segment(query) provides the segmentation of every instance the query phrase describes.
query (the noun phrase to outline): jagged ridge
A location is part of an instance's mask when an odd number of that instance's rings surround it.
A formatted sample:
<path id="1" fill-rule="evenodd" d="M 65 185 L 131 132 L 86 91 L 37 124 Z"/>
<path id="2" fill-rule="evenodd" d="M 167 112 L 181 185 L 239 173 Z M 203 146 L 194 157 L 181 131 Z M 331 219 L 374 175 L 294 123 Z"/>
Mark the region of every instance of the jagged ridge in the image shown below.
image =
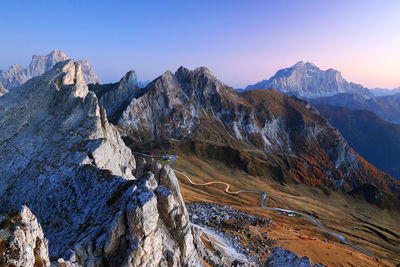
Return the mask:
<path id="1" fill-rule="evenodd" d="M 199 240 L 196 230 L 191 227 L 174 172 L 167 166 L 163 167 L 157 163 L 136 162 L 129 149 L 124 144 L 115 127 L 108 123 L 105 110 L 98 105 L 97 96 L 87 88 L 80 63 L 70 60 L 56 64 L 52 70 L 39 77 L 30 80 L 22 86 L 0 98 L 0 152 L 2 159 L 0 166 L 2 172 L 0 187 L 0 225 L 4 226 L 4 219 L 16 214 L 25 214 L 25 205 L 33 213 L 27 217 L 36 217 L 42 228 L 49 246 L 40 252 L 44 260 L 43 265 L 48 266 L 47 252 L 51 261 L 67 262 L 68 267 L 74 264 L 81 266 L 155 266 L 176 265 L 201 266 L 201 256 L 220 265 L 223 259 L 210 255 Z M 15 236 L 0 242 L 6 242 L 6 250 L 1 250 L 1 258 L 12 264 L 33 266 L 32 257 L 24 255 L 23 249 L 19 252 L 12 249 L 11 241 L 19 238 Z M 40 233 L 21 241 L 21 248 L 28 248 L 37 236 L 45 243 Z M 32 229 L 39 229 L 34 223 L 36 219 L 32 219 Z"/>
<path id="2" fill-rule="evenodd" d="M 333 188 L 343 187 L 346 191 L 366 183 L 371 183 L 384 190 L 396 190 L 394 179 L 370 165 L 351 149 L 337 130 L 330 125 L 319 113 L 303 100 L 282 95 L 273 90 L 253 90 L 239 93 L 222 83 L 206 67 L 198 68 L 193 71 L 180 67 L 175 74 L 168 71 L 148 85 L 144 95 L 133 99 L 119 120 L 119 126 L 124 130 L 126 135 L 139 142 L 172 138 L 182 140 L 206 140 L 240 149 L 244 147 L 254 147 L 268 153 L 272 153 L 283 159 L 279 165 L 282 173 L 290 172 L 299 181 L 314 185 L 323 185 Z"/>

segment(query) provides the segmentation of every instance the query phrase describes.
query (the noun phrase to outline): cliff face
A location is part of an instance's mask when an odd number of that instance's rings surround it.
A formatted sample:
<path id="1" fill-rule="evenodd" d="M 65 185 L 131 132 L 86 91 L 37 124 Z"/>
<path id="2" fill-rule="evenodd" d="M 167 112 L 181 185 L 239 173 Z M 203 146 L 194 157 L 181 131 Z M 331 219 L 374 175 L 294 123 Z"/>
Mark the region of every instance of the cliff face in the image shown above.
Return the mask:
<path id="1" fill-rule="evenodd" d="M 135 71 L 131 70 L 132 71 L 127 72 L 123 78 L 119 82 L 111 84 L 89 84 L 89 90 L 95 93 L 99 100 L 99 104 L 106 109 L 109 121 L 114 122 L 118 121 L 119 117 L 123 111 L 133 98 L 139 95 L 141 91 L 138 85 L 137 79 Z"/>
<path id="2" fill-rule="evenodd" d="M 33 55 L 31 62 L 27 68 L 25 69 L 20 66 L 17 63 L 10 67 L 10 69 L 4 71 L 0 70 L 0 82 L 2 82 L 5 88 L 10 90 L 19 86 L 26 82 L 28 80 L 34 77 L 39 76 L 48 71 L 57 63 L 67 60 L 68 58 L 64 52 L 58 50 L 54 50 L 49 54 L 44 56 L 40 55 Z M 92 67 L 86 59 L 82 59 L 78 62 L 80 62 L 83 73 L 84 78 L 87 83 L 101 83 L 101 81 L 97 75 L 94 72 Z"/>
<path id="3" fill-rule="evenodd" d="M 124 144 L 116 128 L 108 123 L 105 110 L 99 107 L 97 97 L 88 90 L 80 63 L 70 60 L 56 64 L 53 69 L 41 76 L 32 79 L 23 85 L 0 98 L 0 154 L 2 158 L 0 165 L 2 172 L 0 187 L 0 201 L 1 227 L 5 226 L 4 220 L 18 214 L 24 218 L 29 216 L 34 234 L 15 233 L 0 240 L 6 249 L 2 252 L 1 259 L 18 266 L 33 265 L 31 255 L 13 254 L 13 240 L 21 240 L 23 234 L 26 238 L 22 245 L 36 249 L 45 266 L 56 261 L 85 266 L 164 266 L 169 264 L 173 266 L 202 266 L 200 258 L 211 258 L 190 224 L 174 172 L 167 166 L 162 166 L 155 162 L 137 164 L 130 150 Z M 47 241 L 43 239 L 40 226 Z"/>
<path id="4" fill-rule="evenodd" d="M 274 89 L 282 93 L 308 98 L 330 96 L 341 93 L 352 93 L 369 97 L 373 96 L 369 90 L 358 84 L 350 83 L 344 79 L 339 71 L 333 69 L 329 69 L 325 71 L 320 70 L 318 67 L 311 63 L 305 63 L 301 61 L 289 68 L 281 69 L 271 78 L 246 87 L 246 90 L 257 89 Z"/>
<path id="5" fill-rule="evenodd" d="M 205 140 L 238 148 L 245 146 L 259 149 L 267 153 L 277 155 L 288 163 L 279 166 L 292 173 L 299 181 L 313 185 L 322 184 L 331 188 L 344 187 L 348 190 L 365 182 L 369 182 L 388 190 L 393 179 L 362 160 L 347 144 L 339 132 L 328 123 L 317 111 L 304 101 L 297 98 L 279 94 L 273 90 L 254 90 L 238 93 L 222 83 L 206 67 L 198 68 L 192 71 L 182 67 L 174 74 L 168 71 L 148 85 L 143 95 L 133 99 L 119 119 L 119 125 L 124 131 L 126 135 L 139 142 L 172 138 L 182 140 Z M 290 161 L 284 155 L 292 155 Z M 370 171 L 375 175 L 366 174 Z"/>

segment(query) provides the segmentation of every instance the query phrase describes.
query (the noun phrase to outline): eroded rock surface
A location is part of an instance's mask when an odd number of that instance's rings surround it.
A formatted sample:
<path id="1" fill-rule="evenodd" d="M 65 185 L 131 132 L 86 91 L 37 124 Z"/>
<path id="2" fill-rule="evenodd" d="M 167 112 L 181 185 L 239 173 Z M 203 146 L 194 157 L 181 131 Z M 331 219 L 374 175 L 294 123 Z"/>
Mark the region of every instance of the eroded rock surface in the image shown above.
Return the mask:
<path id="1" fill-rule="evenodd" d="M 0 217 L 0 266 L 14 266 L 18 267 L 31 266 L 50 266 L 50 261 L 48 257 L 48 243 L 45 237 L 44 237 L 42 229 L 36 218 L 26 206 L 23 206 L 21 211 L 13 211 Z"/>

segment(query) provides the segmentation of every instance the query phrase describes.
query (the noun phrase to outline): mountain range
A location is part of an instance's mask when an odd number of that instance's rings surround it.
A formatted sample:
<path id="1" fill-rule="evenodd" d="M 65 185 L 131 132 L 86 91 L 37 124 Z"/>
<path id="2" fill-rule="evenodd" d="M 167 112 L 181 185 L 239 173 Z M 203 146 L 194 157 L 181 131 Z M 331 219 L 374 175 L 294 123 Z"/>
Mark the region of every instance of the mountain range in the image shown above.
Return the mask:
<path id="1" fill-rule="evenodd" d="M 351 190 L 366 182 L 371 183 L 384 190 L 395 190 L 395 183 L 392 178 L 370 165 L 349 147 L 338 131 L 329 125 L 319 113 L 303 100 L 283 95 L 273 90 L 253 90 L 239 93 L 221 82 L 211 71 L 204 67 L 191 70 L 181 67 L 174 73 L 167 71 L 139 92 L 135 83 L 125 92 L 125 100 L 132 99 L 120 115 L 118 125 L 126 137 L 137 143 L 141 143 L 172 139 L 184 141 L 194 140 L 206 148 L 211 146 L 210 139 L 214 145 L 213 154 L 224 147 L 229 147 L 239 156 L 235 159 L 247 171 L 260 175 L 270 173 L 276 180 L 301 182 L 314 185 L 323 185 L 333 189 L 340 188 Z M 117 95 L 123 79 L 119 85 L 96 85 L 94 91 L 103 92 L 98 95 L 100 104 L 105 96 L 104 91 Z M 267 153 L 268 160 L 263 160 L 245 152 L 250 149 L 259 150 L 262 154 Z M 264 167 L 255 170 L 251 168 L 255 163 Z M 114 111 L 106 106 L 107 114 L 114 114 Z"/>
<path id="2" fill-rule="evenodd" d="M 392 95 L 382 96 L 371 98 L 367 98 L 357 95 L 348 93 L 344 93 L 328 97 L 324 97 L 312 99 L 307 100 L 314 105 L 323 104 L 327 104 L 333 106 L 343 107 L 354 110 L 368 110 L 373 112 L 379 116 L 383 119 L 391 123 L 400 124 L 400 93 Z"/>
<path id="3" fill-rule="evenodd" d="M 325 97 L 341 93 L 351 93 L 367 97 L 372 97 L 373 95 L 368 89 L 358 84 L 348 82 L 344 79 L 339 71 L 331 69 L 324 71 L 320 69 L 314 64 L 307 62 L 300 61 L 291 67 L 279 70 L 270 79 L 262 81 L 246 87 L 245 90 L 258 89 L 274 89 L 282 93 L 307 98 Z"/>
<path id="4" fill-rule="evenodd" d="M 54 50 L 49 54 L 44 56 L 40 55 L 33 55 L 31 62 L 26 69 L 17 64 L 12 65 L 8 70 L 0 70 L 0 81 L 7 90 L 11 90 L 23 84 L 31 78 L 41 75 L 46 72 L 50 70 L 56 63 L 67 60 L 68 58 L 64 52 L 58 50 Z M 85 80 L 87 84 L 96 83 L 101 83 L 101 81 L 94 71 L 92 67 L 86 59 L 82 59 L 78 62 L 80 62 Z"/>
<path id="5" fill-rule="evenodd" d="M 243 91 L 255 89 L 274 89 L 282 93 L 290 95 L 295 95 L 304 99 L 313 104 L 326 104 L 332 106 L 339 106 L 354 110 L 368 110 L 374 112 L 383 119 L 393 123 L 400 124 L 400 89 L 396 88 L 392 90 L 384 89 L 368 89 L 360 85 L 349 82 L 342 78 L 341 74 L 338 70 L 330 69 L 323 71 L 313 64 L 300 61 L 293 66 L 289 68 L 278 70 L 275 75 L 268 80 L 264 80 L 253 85 L 247 86 Z"/>
<path id="6" fill-rule="evenodd" d="M 282 223 L 274 225 L 272 220 L 252 213 L 271 211 L 262 209 L 267 194 L 256 187 L 249 191 L 230 193 L 228 182 L 218 181 L 228 187 L 221 193 L 240 200 L 245 192 L 253 196 L 264 193 L 260 204 L 246 207 L 252 209 L 249 215 L 229 208 L 192 203 L 194 211 L 203 206 L 208 208 L 190 216 L 182 195 L 190 192 L 195 196 L 199 194 L 199 184 L 192 183 L 191 192 L 186 184 L 178 181 L 176 174 L 187 175 L 170 167 L 178 160 L 181 165 L 187 156 L 211 162 L 215 172 L 228 169 L 224 175 L 240 184 L 272 185 L 268 194 L 268 203 L 278 203 L 276 198 L 296 189 L 284 205 L 305 199 L 300 217 L 287 220 L 303 222 L 315 213 L 306 209 L 315 203 L 332 206 L 338 205 L 347 212 L 348 202 L 358 228 L 368 232 L 366 241 L 377 236 L 392 247 L 397 245 L 398 235 L 390 229 L 366 225 L 365 217 L 354 199 L 371 202 L 366 210 L 378 211 L 387 209 L 395 214 L 388 221 L 395 220 L 400 182 L 372 165 L 353 149 L 356 145 L 363 152 L 363 147 L 352 139 L 353 135 L 344 131 L 351 142 L 350 146 L 336 127 L 361 129 L 366 121 L 336 120 L 335 110 L 324 109 L 332 124 L 313 106 L 296 94 L 283 94 L 275 90 L 252 89 L 240 93 L 220 81 L 209 69 L 202 67 L 191 70 L 181 66 L 176 72 L 167 71 L 144 87 L 138 85 L 136 71 L 128 71 L 118 82 L 109 84 L 93 83 L 94 73 L 87 61 L 68 60 L 63 52 L 53 51 L 49 56 L 35 57 L 27 70 L 16 67 L 1 73 L 11 87 L 9 92 L 0 97 L 0 168 L 3 172 L 0 179 L 0 265 L 31 266 L 176 266 L 248 266 L 252 262 L 274 266 L 296 262 L 311 267 L 310 259 L 274 248 L 280 245 L 269 238 L 270 231 L 283 230 Z M 308 84 L 307 90 L 298 92 L 317 96 L 347 89 L 369 100 L 370 94 L 364 87 L 348 83 L 332 71 L 323 72 L 308 63 L 299 63 L 275 80 L 284 82 L 297 80 L 302 83 L 309 67 L 321 78 L 320 82 Z M 215 234 L 216 229 L 200 227 L 192 221 L 203 219 L 216 224 L 223 232 L 239 234 L 228 241 Z M 289 216 L 286 208 L 278 211 L 267 216 Z M 247 247 L 247 254 L 239 254 L 235 243 Z M 397 129 L 376 119 L 375 126 Z M 396 254 L 378 246 L 374 251 L 382 251 L 388 255 Z M 259 247 L 253 246 L 257 236 L 263 237 Z M 349 111 L 343 111 L 349 118 L 358 116 Z M 162 155 L 155 159 L 153 152 L 162 150 Z M 333 85 L 323 92 L 322 84 Z M 312 91 L 311 84 L 320 84 L 317 89 Z M 237 227 L 246 218 L 243 230 Z M 384 138 L 388 140 L 392 133 L 385 132 Z M 334 235 L 331 246 L 340 235 Z M 317 238 L 327 239 L 318 232 Z M 246 234 L 255 229 L 258 234 Z M 262 259 L 264 254 L 271 258 Z M 260 234 L 261 229 L 269 230 Z"/>
<path id="7" fill-rule="evenodd" d="M 375 96 L 384 96 L 393 95 L 399 93 L 400 93 L 400 87 L 396 87 L 398 88 L 390 89 L 378 88 L 370 89 L 370 92 Z"/>

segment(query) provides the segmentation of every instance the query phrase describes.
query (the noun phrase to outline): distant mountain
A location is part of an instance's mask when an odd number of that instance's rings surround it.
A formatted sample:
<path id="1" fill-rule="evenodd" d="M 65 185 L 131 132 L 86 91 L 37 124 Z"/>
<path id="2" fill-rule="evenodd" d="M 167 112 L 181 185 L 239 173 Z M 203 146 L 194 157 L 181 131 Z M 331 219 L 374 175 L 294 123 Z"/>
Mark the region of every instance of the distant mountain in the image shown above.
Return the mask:
<path id="1" fill-rule="evenodd" d="M 364 110 L 352 110 L 345 108 L 326 105 L 316 105 L 317 108 L 323 116 L 329 120 L 329 122 L 339 130 L 351 147 L 353 147 L 358 153 L 375 166 L 400 180 L 400 129 L 400 125 L 390 123 L 382 119 L 373 112 Z"/>
<path id="2" fill-rule="evenodd" d="M 372 93 L 366 88 L 361 85 L 347 82 L 338 70 L 330 69 L 324 71 L 320 69 L 315 65 L 311 63 L 305 63 L 301 61 L 291 67 L 279 70 L 275 75 L 268 80 L 264 80 L 253 85 L 246 86 L 246 90 L 257 89 L 274 89 L 282 93 L 292 95 L 308 98 L 331 96 L 340 93 L 352 93 L 368 97 L 373 97 Z"/>
<path id="3" fill-rule="evenodd" d="M 138 84 L 139 88 L 144 88 L 152 81 L 148 80 L 146 81 L 139 81 Z"/>
<path id="4" fill-rule="evenodd" d="M 327 104 L 333 106 L 345 107 L 349 109 L 356 110 L 367 110 L 371 111 L 375 113 L 383 119 L 389 122 L 393 123 L 400 124 L 400 93 L 394 95 L 382 96 L 371 98 L 366 98 L 362 96 L 353 94 L 338 94 L 333 96 L 310 99 L 307 100 L 314 105 L 323 104 Z"/>
<path id="5" fill-rule="evenodd" d="M 332 189 L 341 188 L 348 191 L 368 182 L 383 190 L 398 190 L 396 182 L 393 178 L 374 167 L 351 149 L 338 131 L 334 128 L 308 103 L 298 98 L 280 94 L 274 90 L 253 90 L 240 93 L 223 83 L 206 68 L 202 67 L 192 70 L 181 67 L 174 73 L 168 71 L 150 83 L 141 93 L 134 97 L 122 113 L 118 121 L 118 127 L 124 133 L 127 143 L 145 144 L 151 142 L 168 142 L 172 140 L 180 142 L 182 149 L 193 150 L 211 159 L 218 159 L 258 176 L 270 177 L 276 180 L 300 182 L 311 185 L 323 185 Z"/>
<path id="6" fill-rule="evenodd" d="M 67 60 L 68 58 L 64 52 L 58 50 L 54 50 L 49 54 L 44 56 L 40 55 L 32 55 L 32 61 L 26 69 L 17 64 L 12 65 L 8 70 L 0 70 L 0 81 L 6 89 L 11 90 L 21 85 L 31 78 L 42 75 L 44 73 L 50 70 L 56 63 Z M 92 67 L 86 59 L 82 59 L 78 62 L 82 65 L 82 70 L 86 83 L 100 83 L 101 85 L 101 80 L 99 78 L 94 72 Z"/>
<path id="7" fill-rule="evenodd" d="M 370 89 L 370 92 L 375 96 L 382 96 L 393 95 L 399 93 L 400 93 L 400 87 L 392 89 L 388 89 L 380 88 Z"/>
<path id="8" fill-rule="evenodd" d="M 132 70 L 127 72 L 123 78 L 117 83 L 100 85 L 101 84 L 91 84 L 88 86 L 90 91 L 94 92 L 99 100 L 99 104 L 104 107 L 107 111 L 107 116 L 109 121 L 113 123 L 118 121 L 119 118 L 124 109 L 128 106 L 131 100 L 138 95 L 142 91 L 138 85 L 136 72 Z"/>

